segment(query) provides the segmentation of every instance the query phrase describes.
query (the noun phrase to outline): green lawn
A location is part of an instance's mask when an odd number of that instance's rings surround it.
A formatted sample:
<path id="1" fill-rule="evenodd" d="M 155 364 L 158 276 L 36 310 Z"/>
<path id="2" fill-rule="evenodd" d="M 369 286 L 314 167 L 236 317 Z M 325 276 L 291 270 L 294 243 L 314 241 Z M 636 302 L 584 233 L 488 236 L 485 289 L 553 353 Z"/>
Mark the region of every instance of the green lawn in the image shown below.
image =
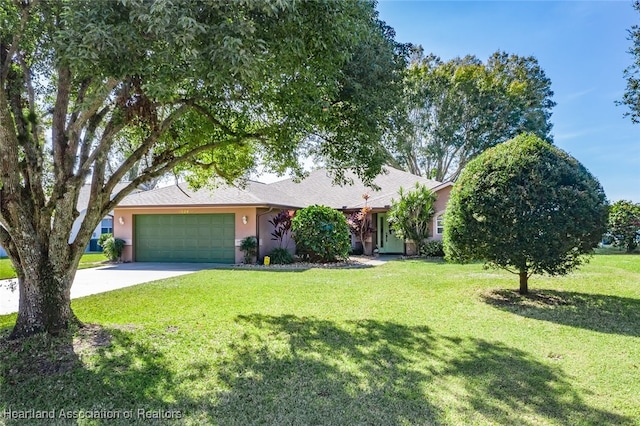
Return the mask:
<path id="1" fill-rule="evenodd" d="M 102 253 L 89 253 L 83 255 L 80 261 L 79 267 L 78 269 L 92 268 L 94 267 L 101 266 L 105 263 L 106 259 L 105 255 Z M 0 279 L 4 279 L 15 278 L 16 276 L 15 272 L 8 258 L 0 258 Z"/>
<path id="2" fill-rule="evenodd" d="M 0 413 L 6 410 L 102 410 L 121 419 L 98 421 L 84 418 L 58 422 L 62 424 L 147 424 L 136 410 L 151 410 L 150 415 L 176 410 L 182 417 L 175 424 L 214 424 L 367 425 L 424 424 L 583 425 L 640 424 L 640 255 L 597 256 L 578 272 L 564 278 L 533 278 L 529 284 L 534 293 L 528 299 L 516 295 L 517 277 L 475 265 L 462 266 L 416 261 L 396 261 L 375 268 L 287 272 L 234 269 L 207 271 L 75 300 L 72 307 L 82 320 L 94 324 L 72 335 L 50 340 L 38 336 L 21 343 L 0 342 Z M 0 316 L 0 333 L 6 335 L 16 316 Z"/>

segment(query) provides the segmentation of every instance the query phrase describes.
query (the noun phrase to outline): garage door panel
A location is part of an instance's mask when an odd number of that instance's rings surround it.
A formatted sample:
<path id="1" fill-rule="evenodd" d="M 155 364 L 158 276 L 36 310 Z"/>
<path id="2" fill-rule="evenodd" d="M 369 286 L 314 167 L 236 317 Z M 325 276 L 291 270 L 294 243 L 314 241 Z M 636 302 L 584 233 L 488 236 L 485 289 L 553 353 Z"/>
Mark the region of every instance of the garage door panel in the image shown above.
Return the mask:
<path id="1" fill-rule="evenodd" d="M 235 214 L 196 214 L 194 215 L 135 215 L 135 245 L 136 261 L 183 262 L 206 262 L 233 263 L 235 259 Z"/>

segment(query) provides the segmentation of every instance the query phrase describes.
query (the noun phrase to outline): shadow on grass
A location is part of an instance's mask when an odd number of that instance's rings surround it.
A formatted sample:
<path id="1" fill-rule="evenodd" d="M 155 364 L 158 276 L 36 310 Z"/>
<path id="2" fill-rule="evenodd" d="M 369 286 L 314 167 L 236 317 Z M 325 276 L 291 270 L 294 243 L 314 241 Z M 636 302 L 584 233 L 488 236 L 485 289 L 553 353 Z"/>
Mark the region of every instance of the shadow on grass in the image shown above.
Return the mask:
<path id="1" fill-rule="evenodd" d="M 636 299 L 605 295 L 549 290 L 535 290 L 524 296 L 513 290 L 500 289 L 490 291 L 482 295 L 485 302 L 500 309 L 525 317 L 606 333 L 632 336 L 636 337 L 640 336 L 640 299 Z"/>
<path id="2" fill-rule="evenodd" d="M 8 424 L 58 424 L 63 425 L 90 424 L 165 424 L 177 415 L 170 410 L 182 410 L 194 404 L 194 400 L 173 393 L 175 378 L 164 355 L 151 344 L 136 342 L 131 332 L 88 325 L 76 333 L 75 339 L 70 332 L 60 337 L 49 337 L 41 334 L 17 341 L 0 340 L 0 412 L 5 413 L 3 420 Z M 29 414 L 30 410 L 34 410 L 28 420 L 6 416 L 6 411 Z M 38 419 L 33 417 L 38 412 L 50 417 L 53 413 L 53 418 Z M 81 356 L 93 356 L 87 365 L 81 360 Z"/>
<path id="3" fill-rule="evenodd" d="M 432 372 L 416 368 L 413 364 L 414 356 L 428 352 L 434 341 L 428 327 L 409 327 L 393 323 L 365 320 L 338 325 L 334 322 L 288 315 L 280 316 L 251 315 L 238 317 L 238 324 L 248 332 L 230 347 L 235 356 L 222 366 L 219 377 L 230 389 L 222 396 L 218 412 L 223 418 L 222 423 L 259 424 L 439 424 L 440 410 L 426 398 L 421 385 L 428 382 Z"/>
<path id="4" fill-rule="evenodd" d="M 529 425 L 550 423 L 555 424 L 608 425 L 606 424 L 627 425 L 635 424 L 634 420 L 620 415 L 590 407 L 584 403 L 578 391 L 573 388 L 569 379 L 560 368 L 539 362 L 526 352 L 498 343 L 493 343 L 478 339 L 472 339 L 463 345 L 464 349 L 451 361 L 443 374 L 464 379 L 465 399 L 474 413 L 473 423 L 492 423 Z"/>
<path id="5" fill-rule="evenodd" d="M 369 320 L 338 322 L 290 315 L 272 316 L 254 314 L 238 317 L 229 338 L 218 346 L 202 346 L 219 338 L 213 331 L 208 335 L 175 327 L 159 330 L 129 328 L 107 329 L 92 325 L 71 336 L 54 339 L 38 336 L 19 342 L 0 341 L 0 410 L 19 410 L 112 411 L 121 415 L 120 419 L 103 419 L 91 424 L 168 424 L 168 420 L 139 418 L 137 409 L 150 410 L 151 414 L 179 410 L 184 417 L 174 423 L 235 425 L 250 424 L 374 424 L 446 424 L 479 423 L 531 425 L 545 423 L 600 425 L 605 424 L 633 424 L 629 419 L 587 406 L 559 367 L 549 366 L 516 349 L 482 340 L 454 338 L 434 334 L 428 327 L 403 325 L 392 322 Z M 87 419 L 57 419 L 58 424 L 87 424 Z M 182 354 L 182 361 L 175 363 L 173 350 Z M 25 424 L 5 417 L 6 424 Z M 131 412 L 132 419 L 123 419 L 124 412 Z M 28 424 L 56 424 L 48 420 Z"/>

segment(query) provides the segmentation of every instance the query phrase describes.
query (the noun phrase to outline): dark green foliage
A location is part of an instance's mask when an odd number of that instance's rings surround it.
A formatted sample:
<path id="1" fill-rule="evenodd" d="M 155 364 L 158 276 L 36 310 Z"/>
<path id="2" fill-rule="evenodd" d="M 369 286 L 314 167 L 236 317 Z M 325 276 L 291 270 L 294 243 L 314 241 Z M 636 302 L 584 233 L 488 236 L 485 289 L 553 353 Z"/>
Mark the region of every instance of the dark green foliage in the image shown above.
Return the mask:
<path id="1" fill-rule="evenodd" d="M 329 207 L 318 205 L 313 205 L 298 211 L 292 221 L 292 229 L 298 252 L 302 256 L 313 262 L 331 262 L 348 258 L 350 247 L 350 231 L 344 214 Z"/>
<path id="2" fill-rule="evenodd" d="M 445 216 L 444 244 L 447 258 L 456 261 L 485 260 L 489 265 L 504 268 L 520 275 L 522 292 L 527 293 L 527 278 L 534 273 L 547 273 L 551 275 L 564 275 L 582 263 L 599 242 L 606 227 L 607 203 L 603 189 L 595 178 L 576 160 L 566 153 L 533 135 L 524 134 L 486 151 L 468 165 L 452 191 Z"/>
<path id="3" fill-rule="evenodd" d="M 425 242 L 419 246 L 419 254 L 423 256 L 430 257 L 444 257 L 445 253 L 444 252 L 444 248 L 443 244 L 441 240 L 431 240 Z"/>
<path id="4" fill-rule="evenodd" d="M 125 241 L 119 238 L 114 238 L 113 235 L 108 233 L 109 234 L 102 234 L 98 240 L 98 244 L 103 248 L 103 252 L 107 259 L 113 262 L 120 260 L 125 243 Z"/>
<path id="5" fill-rule="evenodd" d="M 633 62 L 628 68 L 624 70 L 624 76 L 627 81 L 627 86 L 622 101 L 616 103 L 628 106 L 630 111 L 625 113 L 625 116 L 629 116 L 633 123 L 640 123 L 640 27 L 634 24 L 629 31 L 629 39 L 632 43 L 629 53 L 633 56 Z M 640 1 L 635 0 L 632 6 L 640 13 Z"/>
<path id="6" fill-rule="evenodd" d="M 255 236 L 248 236 L 241 240 L 239 248 L 243 253 L 244 257 L 244 263 L 247 264 L 253 263 L 255 257 L 257 253 L 257 248 L 258 244 Z"/>
<path id="7" fill-rule="evenodd" d="M 294 259 L 291 253 L 285 248 L 277 248 L 273 250 L 269 255 L 271 264 L 290 264 L 294 262 Z"/>
<path id="8" fill-rule="evenodd" d="M 400 200 L 392 200 L 393 203 L 389 211 L 388 216 L 389 223 L 399 238 L 407 240 L 413 240 L 416 244 L 419 250 L 421 250 L 422 244 L 429 236 L 429 229 L 432 223 L 432 219 L 435 212 L 434 206 L 437 196 L 429 188 L 416 182 L 414 189 L 406 192 L 401 187 L 399 192 Z"/>
<path id="9" fill-rule="evenodd" d="M 629 201 L 621 200 L 612 204 L 609 215 L 607 235 L 612 241 L 614 246 L 626 248 L 624 249 L 630 253 L 637 247 L 640 242 L 640 204 Z"/>

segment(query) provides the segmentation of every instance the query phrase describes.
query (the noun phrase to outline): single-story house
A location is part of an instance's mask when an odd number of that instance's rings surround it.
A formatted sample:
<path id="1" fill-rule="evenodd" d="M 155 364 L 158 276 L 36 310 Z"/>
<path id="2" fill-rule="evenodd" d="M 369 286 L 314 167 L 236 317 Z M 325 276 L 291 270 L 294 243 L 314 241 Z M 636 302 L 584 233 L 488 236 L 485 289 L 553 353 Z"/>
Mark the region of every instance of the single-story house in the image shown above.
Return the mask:
<path id="1" fill-rule="evenodd" d="M 400 187 L 410 191 L 418 181 L 437 193 L 437 199 L 431 234 L 435 240 L 442 238 L 442 218 L 452 185 L 431 180 L 388 167 L 388 173 L 377 177 L 374 182 L 380 189 L 376 191 L 367 187 L 353 175 L 354 185 L 334 186 L 325 169 L 316 170 L 299 183 L 289 179 L 268 184 L 250 181 L 245 188 L 221 186 L 213 190 L 208 189 L 192 190 L 185 184 L 169 186 L 128 195 L 114 210 L 113 230 L 115 236 L 124 240 L 123 261 L 240 263 L 244 257 L 239 247 L 242 238 L 258 235 L 258 259 L 267 255 L 279 244 L 270 237 L 274 227 L 268 222 L 282 210 L 295 210 L 316 204 L 325 205 L 342 211 L 346 214 L 360 210 L 365 204 L 371 208 L 370 218 L 374 231 L 370 239 L 364 242 L 382 253 L 411 253 L 412 245 L 396 237 L 389 227 L 386 216 L 394 198 L 398 200 Z M 292 252 L 295 248 L 293 242 L 288 247 Z M 363 194 L 368 194 L 368 200 L 363 199 Z M 353 244 L 359 243 L 354 236 Z"/>

